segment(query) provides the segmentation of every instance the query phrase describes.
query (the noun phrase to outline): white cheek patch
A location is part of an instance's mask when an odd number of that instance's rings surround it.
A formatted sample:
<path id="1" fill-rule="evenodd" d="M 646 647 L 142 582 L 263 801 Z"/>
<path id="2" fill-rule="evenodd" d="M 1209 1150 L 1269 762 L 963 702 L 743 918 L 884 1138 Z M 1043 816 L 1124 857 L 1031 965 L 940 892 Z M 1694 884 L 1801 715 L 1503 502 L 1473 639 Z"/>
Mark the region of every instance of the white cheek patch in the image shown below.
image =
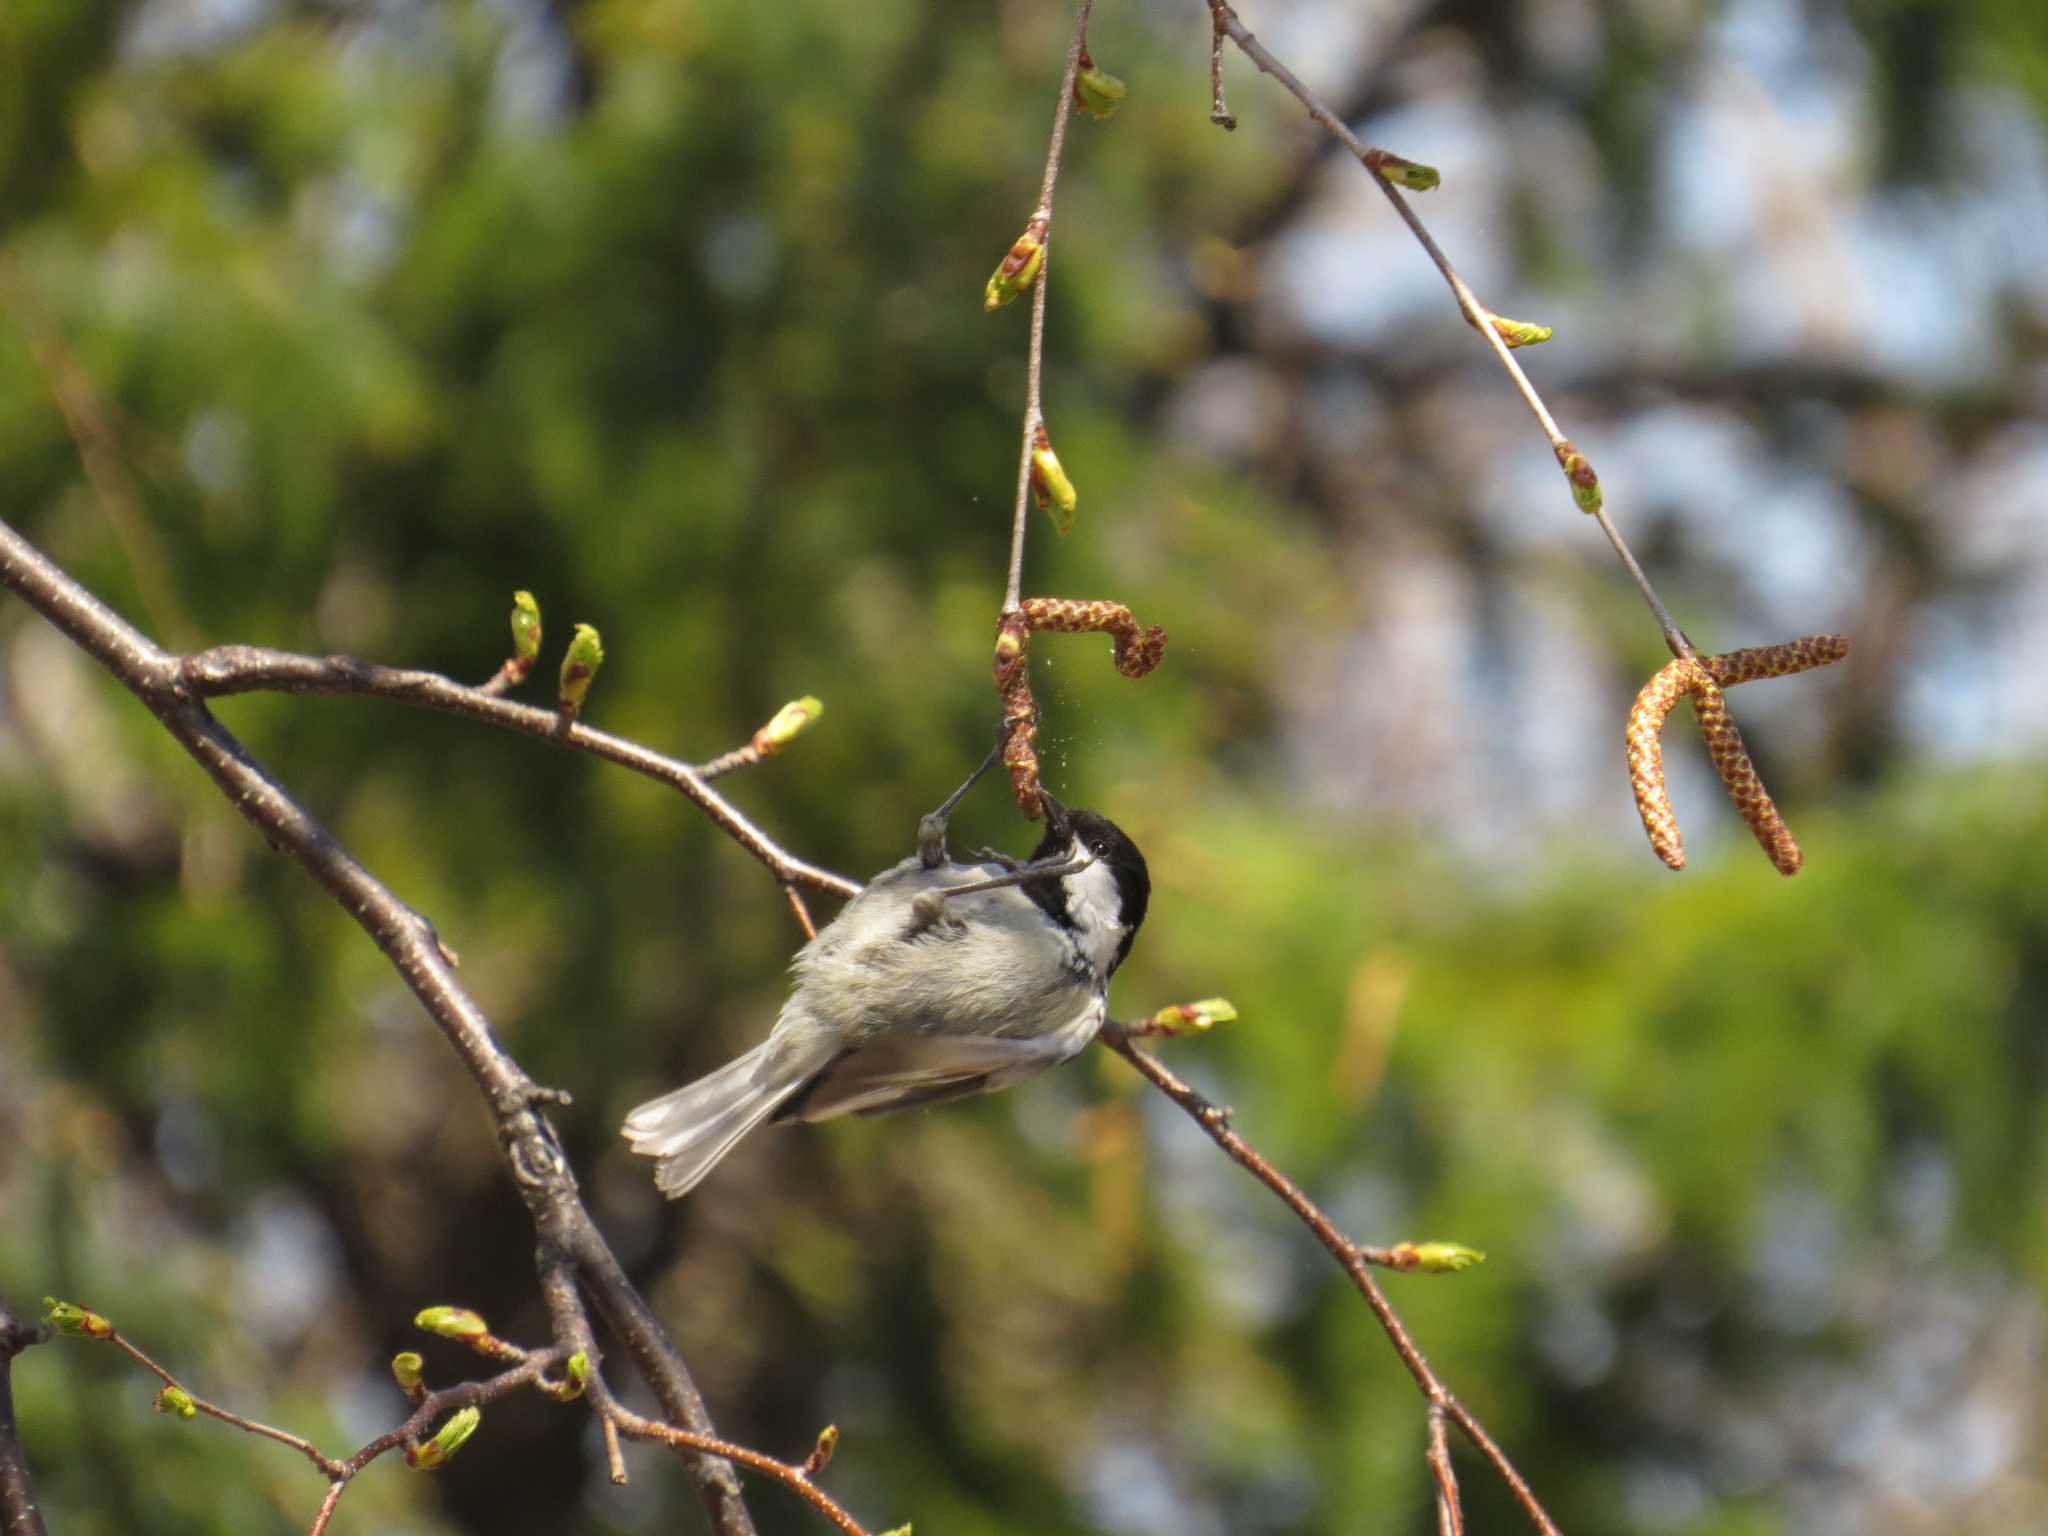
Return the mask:
<path id="1" fill-rule="evenodd" d="M 1098 858 L 1085 869 L 1061 878 L 1067 896 L 1069 914 L 1076 926 L 1075 942 L 1098 975 L 1106 973 L 1115 958 L 1125 932 L 1121 919 L 1121 898 L 1116 875 L 1106 862 Z"/>

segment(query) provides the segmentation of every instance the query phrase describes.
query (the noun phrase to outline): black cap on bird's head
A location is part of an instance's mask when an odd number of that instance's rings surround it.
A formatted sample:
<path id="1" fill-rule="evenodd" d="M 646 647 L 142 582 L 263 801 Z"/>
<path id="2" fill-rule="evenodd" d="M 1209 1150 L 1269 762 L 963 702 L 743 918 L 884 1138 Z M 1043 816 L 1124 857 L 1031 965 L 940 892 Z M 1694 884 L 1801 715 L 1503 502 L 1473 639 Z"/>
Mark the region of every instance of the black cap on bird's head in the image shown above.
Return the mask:
<path id="1" fill-rule="evenodd" d="M 1113 878 L 1118 901 L 1117 921 L 1123 932 L 1109 969 L 1112 973 L 1126 956 L 1148 909 L 1150 886 L 1147 863 L 1136 845 L 1112 820 L 1091 811 L 1066 807 L 1048 792 L 1041 792 L 1046 811 L 1046 830 L 1032 857 L 1032 862 L 1090 857 Z M 1070 884 L 1091 872 L 1085 871 L 1075 875 L 1042 877 L 1025 883 L 1024 890 L 1060 925 L 1073 928 L 1076 919 L 1070 908 Z"/>

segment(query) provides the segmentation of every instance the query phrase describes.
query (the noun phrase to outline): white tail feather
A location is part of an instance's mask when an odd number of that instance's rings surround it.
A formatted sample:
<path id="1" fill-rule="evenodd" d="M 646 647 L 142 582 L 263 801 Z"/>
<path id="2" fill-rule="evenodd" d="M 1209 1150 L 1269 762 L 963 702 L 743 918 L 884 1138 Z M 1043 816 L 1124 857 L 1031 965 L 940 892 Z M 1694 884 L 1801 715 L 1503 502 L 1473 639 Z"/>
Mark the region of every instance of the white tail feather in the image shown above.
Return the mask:
<path id="1" fill-rule="evenodd" d="M 746 1134 L 760 1124 L 829 1062 L 835 1049 L 793 1051 L 772 1037 L 710 1075 L 636 1107 L 627 1117 L 622 1129 L 634 1152 L 657 1159 L 656 1184 L 670 1198 L 678 1198 L 700 1182 Z"/>

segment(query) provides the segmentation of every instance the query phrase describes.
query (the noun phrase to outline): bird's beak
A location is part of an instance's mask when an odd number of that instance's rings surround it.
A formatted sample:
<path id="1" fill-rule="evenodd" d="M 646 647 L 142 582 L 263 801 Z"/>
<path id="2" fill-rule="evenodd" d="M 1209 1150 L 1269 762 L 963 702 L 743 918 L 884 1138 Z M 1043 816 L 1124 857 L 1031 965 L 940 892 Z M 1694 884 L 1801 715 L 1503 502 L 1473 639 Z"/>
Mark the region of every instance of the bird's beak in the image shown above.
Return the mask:
<path id="1" fill-rule="evenodd" d="M 1049 791 L 1041 786 L 1040 794 L 1048 829 L 1064 836 L 1069 832 L 1069 816 L 1067 808 Z"/>

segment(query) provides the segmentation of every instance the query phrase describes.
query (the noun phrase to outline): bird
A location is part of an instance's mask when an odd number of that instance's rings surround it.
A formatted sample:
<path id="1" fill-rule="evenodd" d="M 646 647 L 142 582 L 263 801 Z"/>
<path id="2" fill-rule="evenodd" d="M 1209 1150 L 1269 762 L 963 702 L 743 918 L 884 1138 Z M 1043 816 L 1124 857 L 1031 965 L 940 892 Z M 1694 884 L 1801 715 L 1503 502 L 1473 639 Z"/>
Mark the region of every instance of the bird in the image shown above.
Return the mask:
<path id="1" fill-rule="evenodd" d="M 632 1109 L 621 1129 L 633 1152 L 654 1159 L 656 1187 L 673 1200 L 693 1189 L 751 1130 L 770 1122 L 818 1122 L 849 1114 L 876 1115 L 999 1089 L 1072 1058 L 1094 1039 L 1106 1019 L 1109 981 L 1129 953 L 1150 901 L 1149 871 L 1141 851 L 1112 820 L 1044 794 L 1045 831 L 1029 860 L 981 849 L 956 862 L 946 847 L 946 821 L 954 807 L 998 759 L 1000 748 L 920 825 L 917 851 L 872 879 L 793 959 L 793 989 L 768 1037 L 725 1067 Z"/>

